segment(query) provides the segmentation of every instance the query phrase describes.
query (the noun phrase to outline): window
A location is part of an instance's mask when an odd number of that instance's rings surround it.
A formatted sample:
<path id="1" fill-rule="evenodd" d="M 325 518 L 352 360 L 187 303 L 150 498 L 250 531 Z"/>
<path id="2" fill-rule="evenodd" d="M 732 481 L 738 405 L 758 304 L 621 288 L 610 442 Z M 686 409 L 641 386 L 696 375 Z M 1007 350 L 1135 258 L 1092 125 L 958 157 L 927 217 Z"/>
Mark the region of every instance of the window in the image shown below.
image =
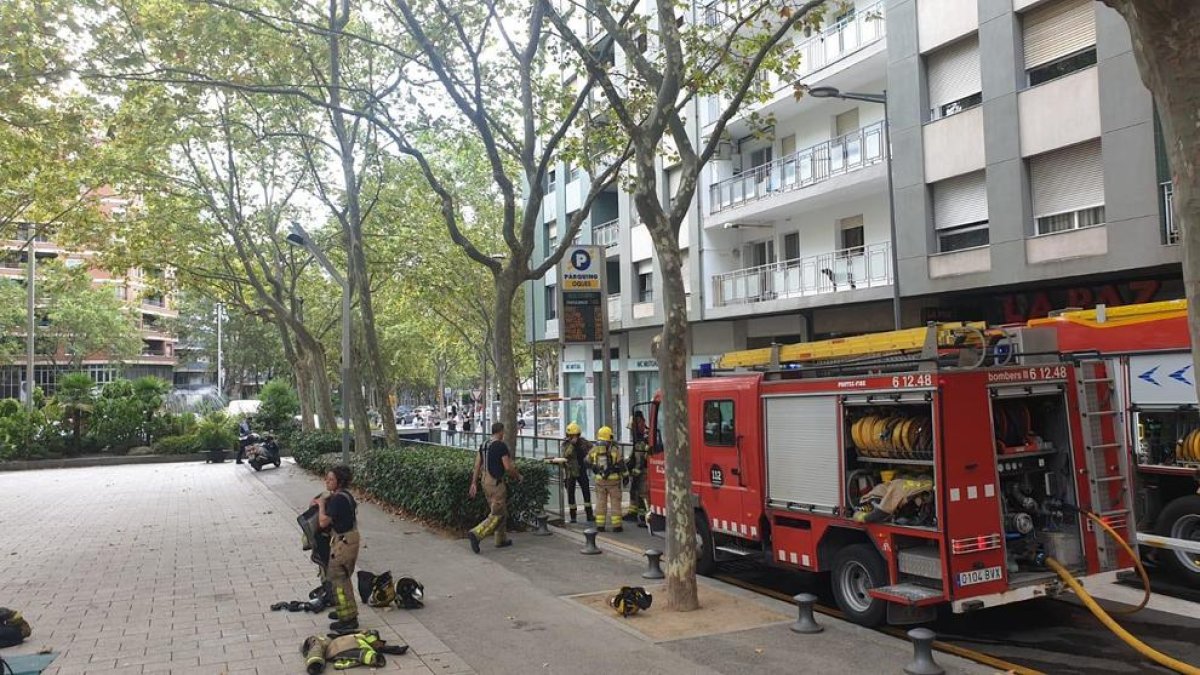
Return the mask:
<path id="1" fill-rule="evenodd" d="M 982 100 L 980 64 L 978 37 L 974 35 L 931 53 L 926 59 L 926 69 L 930 109 L 929 120 L 933 121 L 980 104 Z"/>
<path id="2" fill-rule="evenodd" d="M 750 160 L 751 168 L 762 166 L 768 164 L 772 161 L 772 147 L 766 147 L 755 150 L 750 153 Z"/>
<path id="3" fill-rule="evenodd" d="M 1105 222 L 1105 200 L 1101 146 L 1100 140 L 1094 140 L 1036 156 L 1029 160 L 1029 169 L 1034 222 L 1034 234 L 1041 235 L 1098 225 Z"/>
<path id="4" fill-rule="evenodd" d="M 988 210 L 985 171 L 977 171 L 941 181 L 932 185 L 932 197 L 934 216 L 934 225 L 938 239 L 938 252 L 945 252 L 965 249 L 988 244 Z"/>
<path id="5" fill-rule="evenodd" d="M 545 312 L 545 318 L 549 321 L 557 318 L 557 305 L 556 286 L 551 285 L 544 288 Z"/>
<path id="6" fill-rule="evenodd" d="M 558 230 L 556 222 L 552 222 L 545 225 L 544 239 L 545 253 L 548 256 L 556 247 L 558 243 Z"/>
<path id="7" fill-rule="evenodd" d="M 653 301 L 653 270 L 651 261 L 647 260 L 638 263 L 637 300 L 640 303 L 647 303 Z"/>
<path id="8" fill-rule="evenodd" d="M 1096 40 L 1095 10 L 1092 0 L 1057 0 L 1038 7 L 1023 16 L 1024 50 L 1024 65 L 1031 85 L 1039 84 L 1094 64 L 1096 60 L 1095 48 Z"/>
<path id="9" fill-rule="evenodd" d="M 839 255 L 843 257 L 858 255 L 862 255 L 864 251 L 864 234 L 863 217 L 859 215 L 839 220 L 840 250 Z"/>
<path id="10" fill-rule="evenodd" d="M 544 186 L 544 194 L 549 195 L 554 193 L 556 189 L 556 169 L 550 169 L 546 174 Z"/>
<path id="11" fill-rule="evenodd" d="M 607 291 L 609 295 L 617 295 L 621 293 L 620 259 L 610 259 L 606 261 L 606 281 Z"/>
<path id="12" fill-rule="evenodd" d="M 704 402 L 704 439 L 706 444 L 712 446 L 735 446 L 736 440 L 734 422 L 734 402 L 730 400 L 709 400 Z"/>
<path id="13" fill-rule="evenodd" d="M 115 286 L 115 291 L 116 297 L 122 300 L 128 299 L 128 291 L 126 286 L 122 285 Z"/>
<path id="14" fill-rule="evenodd" d="M 800 256 L 800 241 L 798 232 L 785 234 L 783 241 L 784 255 L 784 260 L 797 260 Z"/>
<path id="15" fill-rule="evenodd" d="M 748 267 L 755 267 L 772 264 L 776 261 L 775 254 L 775 241 L 771 239 L 751 243 L 746 245 L 745 256 Z"/>

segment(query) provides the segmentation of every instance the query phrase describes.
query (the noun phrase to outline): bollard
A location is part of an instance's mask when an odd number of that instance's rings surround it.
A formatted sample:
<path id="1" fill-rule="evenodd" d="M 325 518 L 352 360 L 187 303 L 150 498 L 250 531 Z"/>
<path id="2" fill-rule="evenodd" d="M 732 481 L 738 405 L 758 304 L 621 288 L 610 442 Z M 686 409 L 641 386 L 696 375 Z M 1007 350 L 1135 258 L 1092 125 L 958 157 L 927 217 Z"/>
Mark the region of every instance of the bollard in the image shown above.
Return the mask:
<path id="1" fill-rule="evenodd" d="M 603 551 L 596 546 L 596 537 L 598 533 L 595 528 L 589 528 L 584 531 L 586 542 L 585 546 L 580 552 L 581 554 L 588 555 L 592 555 L 601 554 Z"/>
<path id="2" fill-rule="evenodd" d="M 661 568 L 660 563 L 663 552 L 653 549 L 647 549 L 644 553 L 648 561 L 648 567 L 646 571 L 641 574 L 642 578 L 649 579 L 664 579 L 665 575 Z"/>
<path id="3" fill-rule="evenodd" d="M 531 533 L 535 536 L 548 536 L 552 534 L 548 528 L 549 515 L 544 512 L 540 512 L 534 516 L 535 522 L 535 530 Z"/>
<path id="4" fill-rule="evenodd" d="M 791 631 L 802 634 L 813 634 L 822 632 L 823 628 L 815 620 L 813 609 L 815 603 L 818 599 L 815 595 L 808 593 L 802 593 L 792 596 L 798 607 L 798 620 L 789 627 Z"/>
<path id="5" fill-rule="evenodd" d="M 926 628 L 917 628 L 910 630 L 907 634 L 914 644 L 914 658 L 912 662 L 903 668 L 904 672 L 910 675 L 944 675 L 946 671 L 934 661 L 932 651 L 932 644 L 936 636 L 934 632 Z"/>

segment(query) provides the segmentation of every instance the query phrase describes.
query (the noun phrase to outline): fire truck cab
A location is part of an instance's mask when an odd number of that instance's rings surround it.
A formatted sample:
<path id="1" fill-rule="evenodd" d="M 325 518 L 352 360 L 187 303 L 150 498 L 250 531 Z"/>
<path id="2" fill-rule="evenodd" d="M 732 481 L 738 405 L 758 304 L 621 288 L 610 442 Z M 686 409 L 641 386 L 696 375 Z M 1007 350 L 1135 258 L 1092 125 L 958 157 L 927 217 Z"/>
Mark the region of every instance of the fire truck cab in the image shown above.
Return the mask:
<path id="1" fill-rule="evenodd" d="M 976 324 L 933 324 L 925 328 L 725 354 L 718 365 L 733 372 L 694 379 L 688 383 L 688 429 L 692 463 L 691 498 L 697 521 L 697 565 L 701 574 L 712 574 L 721 561 L 751 557 L 776 566 L 830 574 L 834 599 L 850 620 L 866 625 L 930 620 L 938 604 L 962 612 L 1059 593 L 1062 582 L 1043 563 L 1052 556 L 1087 585 L 1132 563 L 1126 554 L 1080 512 L 1095 512 L 1131 543 L 1135 538 L 1129 491 L 1130 468 L 1113 395 L 1116 385 L 1107 361 L 1068 361 L 1059 355 L 1051 329 L 995 330 Z M 662 529 L 666 512 L 663 455 L 651 458 L 651 527 Z"/>
<path id="2" fill-rule="evenodd" d="M 1185 300 L 1170 301 L 1060 312 L 1052 317 L 1031 321 L 1029 326 L 1055 329 L 1060 350 L 1069 351 L 1093 350 L 1112 362 L 1125 421 L 1125 431 L 1136 462 L 1136 492 L 1135 509 L 1139 532 L 1200 544 L 1200 411 L 1198 407 Z M 1200 588 L 1200 554 L 1194 550 L 1146 547 L 1158 566 L 1190 586 Z M 1138 538 L 1147 543 L 1153 543 L 1144 535 Z"/>

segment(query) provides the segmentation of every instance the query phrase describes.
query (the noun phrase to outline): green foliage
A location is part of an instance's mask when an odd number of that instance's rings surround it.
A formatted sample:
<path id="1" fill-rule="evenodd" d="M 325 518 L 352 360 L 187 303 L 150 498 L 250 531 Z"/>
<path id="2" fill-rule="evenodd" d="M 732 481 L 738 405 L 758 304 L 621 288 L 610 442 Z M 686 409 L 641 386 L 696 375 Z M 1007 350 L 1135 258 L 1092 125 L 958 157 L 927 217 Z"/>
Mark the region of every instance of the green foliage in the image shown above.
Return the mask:
<path id="1" fill-rule="evenodd" d="M 152 446 L 156 454 L 173 455 L 194 454 L 202 451 L 197 434 L 194 433 L 190 434 L 165 436 L 156 440 Z"/>
<path id="2" fill-rule="evenodd" d="M 237 444 L 237 436 L 235 430 L 235 423 L 227 414 L 216 412 L 205 417 L 198 423 L 195 435 L 198 451 L 205 452 L 216 450 L 231 449 Z"/>
<path id="3" fill-rule="evenodd" d="M 95 401 L 93 411 L 89 419 L 86 441 L 89 446 L 106 452 L 121 453 L 143 442 L 142 432 L 144 424 L 143 411 L 138 399 L 109 393 L 110 385 L 102 390 L 101 394 Z"/>
<path id="4" fill-rule="evenodd" d="M 66 440 L 59 423 L 60 411 L 54 406 L 29 411 L 15 399 L 5 399 L 0 402 L 0 461 L 33 459 L 62 454 L 66 448 Z"/>
<path id="5" fill-rule="evenodd" d="M 46 265 L 45 278 L 39 287 L 43 310 L 47 317 L 47 323 L 38 329 L 38 352 L 56 363 L 63 354 L 71 366 L 79 368 L 86 358 L 102 352 L 111 361 L 124 361 L 136 356 L 144 346 L 138 328 L 124 301 L 117 297 L 109 285 L 94 285 L 84 266 L 69 268 L 57 261 Z"/>
<path id="6" fill-rule="evenodd" d="M 287 382 L 279 379 L 273 379 L 263 386 L 259 396 L 261 404 L 255 418 L 256 423 L 264 430 L 277 431 L 284 427 L 291 426 L 295 416 L 299 414 L 300 410 L 299 400 L 295 391 Z"/>
<path id="7" fill-rule="evenodd" d="M 94 403 L 94 391 L 95 385 L 90 377 L 82 373 L 70 373 L 62 376 L 58 379 L 55 400 L 65 416 L 65 421 L 70 424 L 72 437 L 72 446 L 78 451 L 82 441 L 84 419 L 93 411 Z"/>
<path id="8" fill-rule="evenodd" d="M 475 455 L 455 448 L 421 445 L 352 454 L 351 464 L 355 475 L 354 484 L 375 496 L 417 518 L 457 530 L 466 530 L 487 516 L 488 507 L 481 489 L 473 500 L 467 497 Z M 543 462 L 517 459 L 523 482 L 509 482 L 509 519 L 512 526 L 530 522 L 534 514 L 542 510 L 549 497 L 550 470 Z M 302 436 L 325 436 L 319 442 L 306 438 L 295 444 L 293 453 L 299 465 L 313 472 L 322 473 L 339 461 L 337 435 L 326 433 Z M 317 453 L 323 446 L 326 454 Z"/>
<path id="9" fill-rule="evenodd" d="M 293 434 L 289 442 L 285 447 L 291 450 L 293 456 L 298 464 L 306 469 L 315 470 L 319 467 L 316 463 L 322 455 L 340 452 L 341 446 L 341 431 L 313 431 L 315 432 Z"/>

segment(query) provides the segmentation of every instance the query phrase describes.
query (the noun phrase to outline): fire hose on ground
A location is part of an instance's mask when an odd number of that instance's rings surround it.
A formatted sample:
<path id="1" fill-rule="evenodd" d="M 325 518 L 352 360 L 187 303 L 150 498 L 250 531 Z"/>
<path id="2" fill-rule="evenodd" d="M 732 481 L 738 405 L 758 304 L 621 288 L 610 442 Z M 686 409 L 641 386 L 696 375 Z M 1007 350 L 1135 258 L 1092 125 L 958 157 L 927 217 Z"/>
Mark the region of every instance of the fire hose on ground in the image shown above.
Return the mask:
<path id="1" fill-rule="evenodd" d="M 1200 675 L 1200 668 L 1187 664 L 1154 649 L 1134 636 L 1116 622 L 1083 587 L 1066 568 L 1053 558 L 1047 558 L 1046 563 L 1072 590 L 1080 599 L 1091 613 L 1116 636 L 1151 661 L 1185 675 Z M 1145 607 L 1150 598 L 1151 589 L 1148 575 L 1135 552 L 1113 528 L 1093 513 L 1079 510 L 1100 527 L 1124 548 L 1133 561 L 1144 584 L 1145 595 L 1141 603 L 1132 609 L 1114 610 L 1118 613 L 1127 614 L 1135 612 Z"/>

